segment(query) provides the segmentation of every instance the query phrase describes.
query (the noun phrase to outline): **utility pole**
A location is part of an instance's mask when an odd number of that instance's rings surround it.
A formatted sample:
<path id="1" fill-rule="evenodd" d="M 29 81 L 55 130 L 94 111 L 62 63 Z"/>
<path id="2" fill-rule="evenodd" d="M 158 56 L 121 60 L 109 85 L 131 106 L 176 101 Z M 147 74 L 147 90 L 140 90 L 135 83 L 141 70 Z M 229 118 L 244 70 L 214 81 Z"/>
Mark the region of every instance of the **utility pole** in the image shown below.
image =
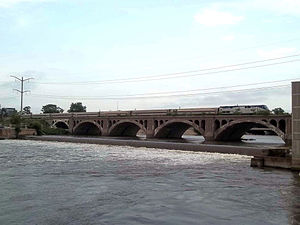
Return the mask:
<path id="1" fill-rule="evenodd" d="M 24 89 L 24 83 L 25 81 L 29 81 L 31 79 L 35 79 L 33 78 L 28 78 L 24 79 L 23 75 L 21 78 L 14 76 L 10 76 L 18 80 L 19 82 L 20 80 L 21 86 L 21 90 L 17 89 L 13 89 L 18 92 L 19 92 L 21 96 L 21 100 L 20 113 L 22 116 L 23 112 L 23 94 L 27 92 L 31 92 L 27 90 L 25 92 Z"/>

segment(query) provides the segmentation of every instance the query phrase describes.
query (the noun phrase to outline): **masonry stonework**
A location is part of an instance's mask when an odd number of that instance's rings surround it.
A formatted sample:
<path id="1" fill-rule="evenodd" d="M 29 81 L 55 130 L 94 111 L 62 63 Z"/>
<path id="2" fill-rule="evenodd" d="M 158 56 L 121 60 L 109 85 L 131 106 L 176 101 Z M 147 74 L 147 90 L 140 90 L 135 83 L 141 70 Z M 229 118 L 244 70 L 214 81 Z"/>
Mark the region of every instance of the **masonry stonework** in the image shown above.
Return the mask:
<path id="1" fill-rule="evenodd" d="M 293 134 L 292 143 L 292 169 L 296 170 L 300 170 L 300 82 L 293 82 L 292 85 L 292 136 Z"/>
<path id="2" fill-rule="evenodd" d="M 97 112 L 91 113 L 84 114 L 80 113 L 76 114 L 54 114 L 48 115 L 38 114 L 29 116 L 33 119 L 45 119 L 50 125 L 62 128 L 67 127 L 71 134 L 80 135 L 90 135 L 113 136 L 135 136 L 139 130 L 143 130 L 147 138 L 180 138 L 185 131 L 191 127 L 205 138 L 206 141 L 238 141 L 242 136 L 246 132 L 252 128 L 266 128 L 275 133 L 285 141 L 289 145 L 291 145 L 292 139 L 292 117 L 289 115 L 220 115 L 216 114 L 212 115 L 203 114 L 195 115 L 189 115 L 189 112 L 184 115 L 138 115 L 134 116 L 129 114 L 119 115 L 104 116 Z"/>

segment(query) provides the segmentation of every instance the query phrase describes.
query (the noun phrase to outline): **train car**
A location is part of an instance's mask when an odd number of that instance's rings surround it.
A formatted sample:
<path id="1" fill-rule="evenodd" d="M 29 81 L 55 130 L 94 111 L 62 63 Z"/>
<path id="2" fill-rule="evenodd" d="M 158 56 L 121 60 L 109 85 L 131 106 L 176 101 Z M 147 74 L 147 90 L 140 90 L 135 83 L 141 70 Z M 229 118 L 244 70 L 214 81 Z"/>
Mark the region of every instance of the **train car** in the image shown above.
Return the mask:
<path id="1" fill-rule="evenodd" d="M 168 116 L 183 115 L 181 116 L 190 115 L 194 115 L 213 114 L 217 114 L 218 110 L 218 108 L 188 108 L 184 109 L 168 109 L 148 110 L 138 110 L 130 111 L 130 115 L 135 116 Z"/>
<path id="2" fill-rule="evenodd" d="M 218 112 L 218 108 L 186 108 L 184 109 L 178 109 L 177 112 L 178 115 L 195 115 L 212 114 L 217 114 Z"/>
<path id="3" fill-rule="evenodd" d="M 269 110 L 267 106 L 265 105 L 236 105 L 234 106 L 220 106 L 218 109 L 218 113 L 221 114 L 253 114 L 261 112 L 269 112 Z"/>
<path id="4" fill-rule="evenodd" d="M 129 111 L 129 115 L 136 116 L 144 116 L 159 115 L 166 115 L 167 113 L 167 109 L 159 109 L 155 110 L 135 110 Z"/>

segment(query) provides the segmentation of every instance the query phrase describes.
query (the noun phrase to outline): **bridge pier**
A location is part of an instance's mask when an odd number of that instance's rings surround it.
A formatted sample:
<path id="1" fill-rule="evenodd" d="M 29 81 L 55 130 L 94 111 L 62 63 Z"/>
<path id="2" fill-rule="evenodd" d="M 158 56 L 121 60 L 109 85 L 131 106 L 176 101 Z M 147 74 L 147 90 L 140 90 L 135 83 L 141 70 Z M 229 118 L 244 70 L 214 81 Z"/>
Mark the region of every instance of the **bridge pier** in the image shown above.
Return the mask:
<path id="1" fill-rule="evenodd" d="M 108 119 L 104 119 L 103 122 L 103 128 L 101 136 L 109 136 L 109 123 Z"/>
<path id="2" fill-rule="evenodd" d="M 71 134 L 73 134 L 73 130 L 75 122 L 74 118 L 72 116 L 69 120 L 69 124 L 68 122 L 69 127 L 68 132 Z"/>
<path id="3" fill-rule="evenodd" d="M 148 119 L 147 122 L 146 134 L 146 138 L 154 138 L 154 133 L 155 129 L 154 124 L 154 120 L 152 119 Z"/>
<path id="4" fill-rule="evenodd" d="M 300 82 L 292 82 L 292 134 L 293 138 L 292 143 L 292 169 L 295 170 L 300 170 Z"/>
<path id="5" fill-rule="evenodd" d="M 206 141 L 212 141 L 216 140 L 214 138 L 214 128 L 215 130 L 214 123 L 214 119 L 212 118 L 210 118 L 206 120 L 205 123 L 205 128 L 204 137 Z"/>
<path id="6" fill-rule="evenodd" d="M 293 135 L 292 134 L 292 118 L 288 118 L 290 119 L 287 119 L 286 127 L 285 138 L 284 140 L 287 146 L 292 146 Z"/>

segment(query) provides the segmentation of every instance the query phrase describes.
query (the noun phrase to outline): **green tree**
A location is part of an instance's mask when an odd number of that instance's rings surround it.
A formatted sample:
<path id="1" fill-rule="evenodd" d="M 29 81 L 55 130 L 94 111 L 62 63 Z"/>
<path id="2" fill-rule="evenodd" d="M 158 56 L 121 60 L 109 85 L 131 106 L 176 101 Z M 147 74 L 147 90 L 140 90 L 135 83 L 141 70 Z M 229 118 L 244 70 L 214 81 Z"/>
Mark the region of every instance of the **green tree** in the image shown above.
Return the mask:
<path id="1" fill-rule="evenodd" d="M 20 115 L 19 114 L 15 114 L 11 116 L 10 119 L 10 123 L 16 125 L 20 125 L 22 120 Z"/>
<path id="2" fill-rule="evenodd" d="M 64 110 L 56 105 L 54 104 L 48 104 L 44 106 L 43 106 L 41 111 L 44 113 L 63 113 Z"/>
<path id="3" fill-rule="evenodd" d="M 20 137 L 19 136 L 20 131 L 21 133 L 21 125 L 22 119 L 20 115 L 19 114 L 15 114 L 11 116 L 10 121 L 11 124 L 15 125 L 16 138 Z"/>
<path id="4" fill-rule="evenodd" d="M 23 113 L 26 114 L 31 114 L 31 107 L 29 106 L 27 106 L 23 108 Z"/>
<path id="5" fill-rule="evenodd" d="M 278 107 L 279 108 L 275 108 L 272 110 L 273 114 L 277 115 L 281 115 L 285 114 L 285 112 L 282 108 Z"/>
<path id="6" fill-rule="evenodd" d="M 37 133 L 37 135 L 42 135 L 42 125 L 40 121 L 29 121 L 28 128 L 35 129 Z"/>
<path id="7" fill-rule="evenodd" d="M 81 102 L 76 102 L 78 103 L 71 103 L 70 110 L 69 108 L 68 112 L 86 112 L 86 106 L 83 106 Z"/>

